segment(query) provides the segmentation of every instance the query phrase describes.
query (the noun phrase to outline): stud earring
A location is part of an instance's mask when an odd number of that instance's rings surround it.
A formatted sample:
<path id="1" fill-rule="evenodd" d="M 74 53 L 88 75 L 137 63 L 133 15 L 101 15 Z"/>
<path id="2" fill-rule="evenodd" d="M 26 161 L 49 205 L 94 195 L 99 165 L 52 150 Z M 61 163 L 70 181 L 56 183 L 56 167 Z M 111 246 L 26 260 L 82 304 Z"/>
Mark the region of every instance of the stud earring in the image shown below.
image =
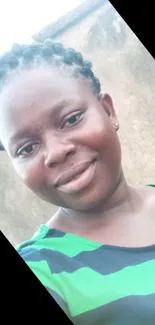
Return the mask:
<path id="1" fill-rule="evenodd" d="M 119 130 L 119 125 L 118 124 L 114 124 L 114 126 L 117 132 L 118 128 Z"/>

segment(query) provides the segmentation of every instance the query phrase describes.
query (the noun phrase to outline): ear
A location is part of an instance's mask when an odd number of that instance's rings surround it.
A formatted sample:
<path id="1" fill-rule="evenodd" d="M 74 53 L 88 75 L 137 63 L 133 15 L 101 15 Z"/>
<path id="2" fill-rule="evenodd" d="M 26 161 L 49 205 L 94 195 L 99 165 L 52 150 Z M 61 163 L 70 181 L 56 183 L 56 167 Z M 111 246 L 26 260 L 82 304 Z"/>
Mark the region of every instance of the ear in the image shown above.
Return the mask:
<path id="1" fill-rule="evenodd" d="M 100 103 L 104 109 L 108 116 L 112 124 L 116 130 L 117 132 L 119 128 L 119 124 L 117 118 L 117 117 L 113 103 L 111 96 L 108 94 L 100 94 L 100 98 L 99 99 Z"/>

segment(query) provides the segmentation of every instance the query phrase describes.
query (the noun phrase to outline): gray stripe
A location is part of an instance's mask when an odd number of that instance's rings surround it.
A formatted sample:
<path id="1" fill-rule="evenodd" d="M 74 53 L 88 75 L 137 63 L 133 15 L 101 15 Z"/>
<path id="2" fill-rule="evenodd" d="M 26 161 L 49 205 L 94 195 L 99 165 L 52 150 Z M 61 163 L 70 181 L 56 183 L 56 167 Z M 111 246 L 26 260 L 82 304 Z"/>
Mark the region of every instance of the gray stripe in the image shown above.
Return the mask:
<path id="1" fill-rule="evenodd" d="M 137 265 L 146 261 L 155 259 L 155 251 L 145 252 L 138 252 L 128 251 L 128 252 L 121 250 L 113 250 L 106 246 L 102 246 L 91 252 L 85 251 L 71 258 L 57 251 L 52 250 L 48 249 L 40 249 L 40 250 L 29 248 L 30 247 L 25 248 L 23 252 L 21 252 L 21 256 L 27 261 L 33 261 L 38 262 L 44 260 L 46 260 L 50 269 L 52 273 L 59 273 L 64 272 L 71 273 L 83 267 L 88 267 L 103 275 L 105 275 L 116 272 L 122 269 L 127 266 L 132 265 Z"/>
<path id="2" fill-rule="evenodd" d="M 50 294 L 56 302 L 58 304 L 68 317 L 69 317 L 69 312 L 67 304 L 55 291 L 50 289 L 47 287 L 46 288 Z"/>
<path id="3" fill-rule="evenodd" d="M 91 311 L 77 316 L 72 318 L 72 322 L 76 325 L 155 325 L 155 294 L 144 296 L 131 296 L 124 298 L 103 306 L 95 309 Z"/>
<path id="4" fill-rule="evenodd" d="M 104 275 L 118 271 L 123 268 L 129 265 L 136 265 L 142 263 L 146 261 L 155 259 L 155 251 L 147 252 L 147 254 L 142 252 L 141 253 L 133 252 L 128 252 L 121 250 L 113 250 L 102 246 L 93 251 L 89 252 L 83 252 L 77 255 L 73 259 L 57 251 L 46 249 L 37 250 L 32 248 L 27 250 L 25 248 L 25 253 L 29 251 L 29 253 L 26 258 L 27 261 L 40 261 L 46 259 L 47 263 L 48 263 L 49 267 L 53 273 L 59 273 L 64 271 L 70 273 L 75 271 L 84 266 L 89 267 L 99 273 Z"/>
<path id="5" fill-rule="evenodd" d="M 54 273 L 59 273 L 65 271 L 69 273 L 73 272 L 82 267 L 83 265 L 77 261 L 72 261 L 74 260 L 61 253 L 53 250 L 45 249 L 41 249 L 39 250 L 31 248 L 25 248 L 24 250 L 20 252 L 21 257 L 26 261 L 24 262 L 36 262 L 45 261 L 47 262 L 51 272 Z"/>
<path id="6" fill-rule="evenodd" d="M 65 235 L 66 234 L 62 232 L 54 229 L 49 229 L 44 238 L 52 238 L 50 239 L 55 238 L 63 238 Z"/>
<path id="7" fill-rule="evenodd" d="M 149 260 L 154 260 L 155 258 L 155 248 L 154 246 L 152 250 L 150 247 L 150 251 L 136 250 L 117 249 L 114 248 L 109 246 L 102 246 L 96 249 L 97 250 L 87 252 L 83 251 L 83 252 L 74 257 L 74 260 L 79 261 L 82 267 L 83 265 L 90 268 L 103 275 L 108 275 L 106 274 L 114 273 L 130 265 L 135 265 L 143 263 Z"/>

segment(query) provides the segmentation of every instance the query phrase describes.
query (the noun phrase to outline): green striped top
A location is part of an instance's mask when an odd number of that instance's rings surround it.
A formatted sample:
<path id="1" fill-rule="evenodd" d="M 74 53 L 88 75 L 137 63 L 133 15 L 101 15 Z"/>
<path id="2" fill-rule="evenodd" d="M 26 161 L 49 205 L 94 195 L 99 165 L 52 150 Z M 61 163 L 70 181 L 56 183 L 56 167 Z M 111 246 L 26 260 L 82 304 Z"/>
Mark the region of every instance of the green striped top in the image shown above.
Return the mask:
<path id="1" fill-rule="evenodd" d="M 101 244 L 69 233 L 64 233 L 54 229 L 49 228 L 45 225 L 42 225 L 32 239 L 23 243 L 17 247 L 17 251 L 64 311 L 67 314 L 74 324 L 83 325 L 155 325 L 155 245 L 143 248 L 124 248 L 106 245 Z"/>

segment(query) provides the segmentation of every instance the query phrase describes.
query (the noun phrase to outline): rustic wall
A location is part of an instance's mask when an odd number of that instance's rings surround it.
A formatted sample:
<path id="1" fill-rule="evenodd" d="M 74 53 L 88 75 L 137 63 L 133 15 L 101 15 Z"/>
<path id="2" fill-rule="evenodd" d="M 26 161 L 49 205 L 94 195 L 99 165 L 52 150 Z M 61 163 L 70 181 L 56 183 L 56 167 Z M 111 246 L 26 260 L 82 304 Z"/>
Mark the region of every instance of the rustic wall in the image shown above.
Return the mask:
<path id="1" fill-rule="evenodd" d="M 154 91 L 155 83 L 155 67 L 154 60 L 115 11 L 111 5 L 107 3 L 77 26 L 68 31 L 59 38 L 66 46 L 72 46 L 80 50 L 89 59 L 93 61 L 95 71 L 101 81 L 103 92 L 107 91 L 112 95 L 118 115 L 120 123 L 120 138 L 122 143 L 123 153 L 123 164 L 127 179 L 134 184 L 155 182 L 155 166 L 154 159 L 155 137 L 155 95 Z M 23 186 L 15 174 L 8 158 L 5 153 L 0 153 L 0 228 L 10 241 L 14 245 L 30 237 L 40 224 L 46 221 L 54 212 L 56 208 L 42 202 Z"/>

